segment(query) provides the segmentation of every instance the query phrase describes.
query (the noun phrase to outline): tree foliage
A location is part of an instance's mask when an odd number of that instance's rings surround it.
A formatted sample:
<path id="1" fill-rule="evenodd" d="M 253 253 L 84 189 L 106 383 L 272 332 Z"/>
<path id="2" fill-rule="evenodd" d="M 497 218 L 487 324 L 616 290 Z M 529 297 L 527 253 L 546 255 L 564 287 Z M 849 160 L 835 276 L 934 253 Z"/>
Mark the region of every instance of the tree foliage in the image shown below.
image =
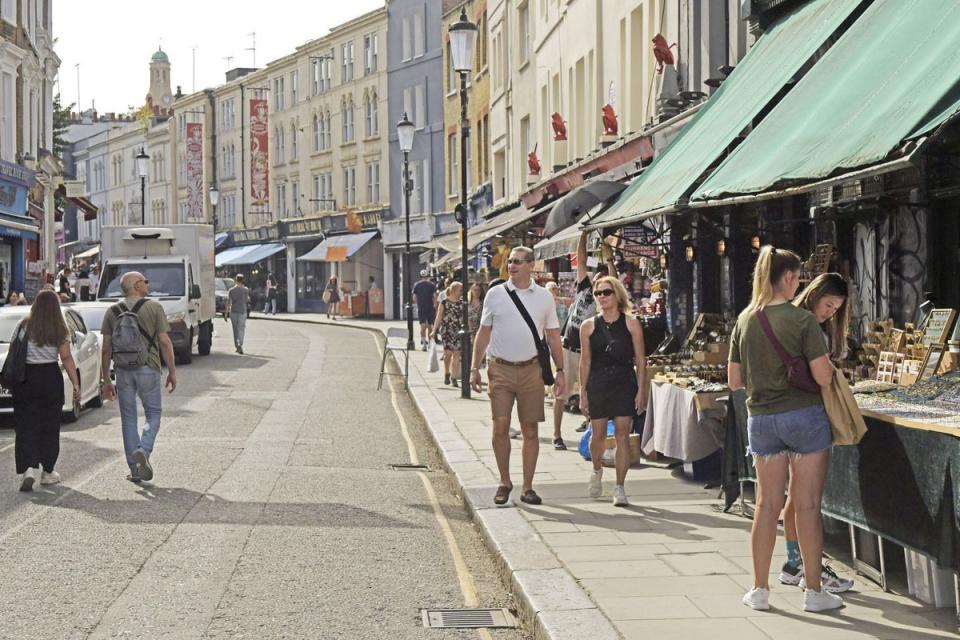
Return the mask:
<path id="1" fill-rule="evenodd" d="M 63 137 L 66 130 L 71 122 L 71 112 L 76 103 L 72 103 L 66 107 L 62 106 L 59 92 L 53 99 L 53 154 L 62 160 L 62 152 L 66 142 Z"/>

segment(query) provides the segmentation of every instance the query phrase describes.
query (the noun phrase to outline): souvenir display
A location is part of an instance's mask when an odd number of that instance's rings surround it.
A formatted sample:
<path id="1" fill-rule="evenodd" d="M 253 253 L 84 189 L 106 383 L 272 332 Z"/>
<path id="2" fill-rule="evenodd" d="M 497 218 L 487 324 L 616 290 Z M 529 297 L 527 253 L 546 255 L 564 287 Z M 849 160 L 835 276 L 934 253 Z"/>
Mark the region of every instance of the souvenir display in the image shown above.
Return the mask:
<path id="1" fill-rule="evenodd" d="M 933 309 L 927 319 L 924 330 L 923 344 L 928 346 L 932 344 L 945 344 L 950 334 L 956 319 L 957 311 L 953 309 Z"/>

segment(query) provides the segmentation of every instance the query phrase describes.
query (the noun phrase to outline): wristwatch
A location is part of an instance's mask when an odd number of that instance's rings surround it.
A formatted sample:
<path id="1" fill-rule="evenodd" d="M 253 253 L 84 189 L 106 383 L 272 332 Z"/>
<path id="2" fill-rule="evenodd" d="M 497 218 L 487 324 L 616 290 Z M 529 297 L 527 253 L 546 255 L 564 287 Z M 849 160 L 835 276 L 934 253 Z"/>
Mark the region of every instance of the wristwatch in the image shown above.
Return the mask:
<path id="1" fill-rule="evenodd" d="M 556 373 L 560 373 L 564 372 L 564 369 L 561 367 L 556 369 Z"/>
<path id="2" fill-rule="evenodd" d="M 110 384 L 111 382 L 111 380 L 109 379 L 101 378 L 99 384 L 102 386 L 106 384 Z"/>

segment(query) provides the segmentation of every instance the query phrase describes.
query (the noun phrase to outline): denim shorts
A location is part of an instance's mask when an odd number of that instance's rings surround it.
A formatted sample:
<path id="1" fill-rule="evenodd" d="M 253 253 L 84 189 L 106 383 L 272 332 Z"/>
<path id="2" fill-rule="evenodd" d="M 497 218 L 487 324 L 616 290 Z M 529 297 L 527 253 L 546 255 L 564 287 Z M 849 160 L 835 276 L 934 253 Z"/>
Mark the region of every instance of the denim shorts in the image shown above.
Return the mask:
<path id="1" fill-rule="evenodd" d="M 785 453 L 807 454 L 821 451 L 832 447 L 832 434 L 830 425 L 823 405 L 819 404 L 808 407 L 776 414 L 752 416 L 748 417 L 748 453 L 757 456 L 771 456 Z"/>

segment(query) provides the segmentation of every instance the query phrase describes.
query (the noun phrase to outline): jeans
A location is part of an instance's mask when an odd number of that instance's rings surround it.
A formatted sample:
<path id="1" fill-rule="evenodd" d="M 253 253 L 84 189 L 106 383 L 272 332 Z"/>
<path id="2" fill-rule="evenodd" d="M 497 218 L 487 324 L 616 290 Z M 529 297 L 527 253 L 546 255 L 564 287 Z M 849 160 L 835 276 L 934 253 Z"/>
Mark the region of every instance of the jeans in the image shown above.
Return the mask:
<path id="1" fill-rule="evenodd" d="M 230 313 L 230 320 L 232 327 L 235 347 L 242 348 L 245 334 L 246 313 Z"/>
<path id="2" fill-rule="evenodd" d="M 763 457 L 784 454 L 802 455 L 829 449 L 832 445 L 832 431 L 822 403 L 803 408 L 775 414 L 748 416 L 748 452 L 755 456 Z"/>
<path id="3" fill-rule="evenodd" d="M 142 449 L 148 457 L 151 455 L 160 426 L 162 393 L 161 372 L 146 365 L 138 369 L 116 369 L 116 385 L 122 425 L 122 433 L 127 462 L 132 474 L 136 472 L 136 466 L 132 457 L 133 452 L 138 448 Z M 137 400 L 138 396 L 143 406 L 146 421 L 141 434 L 138 424 Z"/>
<path id="4" fill-rule="evenodd" d="M 277 302 L 276 298 L 268 298 L 265 302 L 263 313 L 265 314 L 273 312 L 271 313 L 276 316 Z"/>

